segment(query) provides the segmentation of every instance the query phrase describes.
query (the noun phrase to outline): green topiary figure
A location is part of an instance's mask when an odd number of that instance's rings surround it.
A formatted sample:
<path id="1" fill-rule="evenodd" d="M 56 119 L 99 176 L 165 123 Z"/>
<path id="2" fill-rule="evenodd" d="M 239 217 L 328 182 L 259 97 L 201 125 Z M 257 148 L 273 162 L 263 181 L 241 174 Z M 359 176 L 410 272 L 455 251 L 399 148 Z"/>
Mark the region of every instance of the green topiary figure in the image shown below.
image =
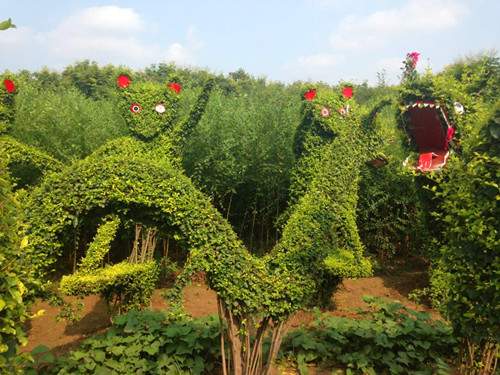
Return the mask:
<path id="1" fill-rule="evenodd" d="M 494 374 L 497 369 L 500 336 L 499 277 L 500 241 L 498 227 L 499 210 L 500 132 L 498 89 L 500 66 L 499 58 L 492 56 L 482 56 L 459 62 L 447 67 L 440 74 L 432 74 L 429 70 L 420 76 L 415 69 L 418 53 L 407 54 L 403 71 L 403 80 L 400 88 L 398 122 L 407 135 L 406 146 L 419 154 L 414 168 L 421 204 L 426 207 L 425 230 L 429 236 L 426 244 L 431 262 L 431 287 L 429 291 L 433 303 L 451 322 L 455 334 L 462 342 L 458 365 L 464 374 Z"/>
<path id="2" fill-rule="evenodd" d="M 68 224 L 78 231 L 86 217 L 92 216 L 92 209 L 112 213 L 134 221 L 141 212 L 129 213 L 127 206 L 131 205 L 144 206 L 146 216 L 150 214 L 154 223 L 165 224 L 155 217 L 154 209 L 149 208 L 140 191 L 147 190 L 147 185 L 155 186 L 156 182 L 140 182 L 132 180 L 139 191 L 138 201 L 133 201 L 136 197 L 129 192 L 131 200 L 126 203 L 115 205 L 120 200 L 112 194 L 120 189 L 115 182 L 117 178 L 126 179 L 125 174 L 133 174 L 134 163 L 142 172 L 151 169 L 172 173 L 175 169 L 175 175 L 181 173 L 180 150 L 183 140 L 200 119 L 212 88 L 212 81 L 207 82 L 189 118 L 184 122 L 177 121 L 177 105 L 182 87 L 177 82 L 164 86 L 148 82 L 132 83 L 128 76 L 120 75 L 117 80 L 120 98 L 119 104 L 123 110 L 131 135 L 108 143 L 87 158 L 66 167 L 61 173 L 49 176 L 28 198 L 26 211 L 31 228 L 28 229 L 33 236 L 32 259 L 34 266 L 31 270 L 39 276 L 43 276 L 55 260 L 45 258 L 46 253 L 58 251 L 58 238 L 52 237 L 69 229 Z M 112 220 L 104 223 L 99 227 L 95 240 L 90 246 L 78 272 L 61 280 L 61 290 L 68 295 L 86 295 L 90 293 L 103 293 L 108 301 L 116 297 L 121 300 L 122 310 L 148 305 L 158 275 L 156 263 L 152 261 L 140 264 L 124 262 L 103 268 L 88 265 L 97 255 L 109 252 L 109 244 L 119 229 L 117 225 L 109 230 Z M 45 215 L 46 210 L 59 212 L 58 224 L 47 224 L 52 220 Z M 112 183 L 103 191 L 95 192 L 95 186 L 101 183 Z M 80 192 L 78 199 L 69 198 L 74 192 Z M 89 180 L 93 185 L 81 191 Z M 102 233 L 109 233 L 104 244 Z M 111 170 L 105 166 L 119 164 Z M 54 204 L 64 210 L 55 209 Z"/>
<path id="3" fill-rule="evenodd" d="M 222 334 L 230 341 L 231 371 L 235 374 L 267 374 L 279 348 L 283 326 L 288 317 L 298 309 L 324 301 L 342 278 L 366 276 L 371 273 L 371 265 L 362 255 L 363 250 L 356 227 L 355 214 L 360 165 L 368 158 L 368 134 L 362 125 L 362 117 L 347 88 L 343 95 L 326 91 L 307 95 L 304 107 L 303 162 L 299 162 L 297 175 L 305 176 L 292 207 L 281 240 L 270 254 L 262 258 L 251 255 L 238 238 L 231 226 L 184 174 L 180 166 L 180 153 L 183 142 L 202 115 L 211 87 L 209 81 L 187 121 L 176 122 L 175 111 L 180 85 L 161 87 L 146 83 L 132 83 L 128 77 L 122 75 L 118 81 L 122 96 L 121 103 L 133 137 L 123 138 L 109 143 L 85 159 L 77 162 L 57 174 L 51 174 L 28 196 L 26 212 L 30 242 L 27 257 L 31 259 L 33 271 L 43 278 L 62 250 L 61 237 L 85 217 L 94 213 L 111 213 L 133 219 L 138 213 L 149 218 L 158 227 L 168 228 L 171 234 L 189 250 L 189 257 L 173 292 L 178 307 L 182 289 L 196 272 L 205 271 L 209 286 L 218 293 L 219 315 L 227 324 Z M 88 274 L 82 272 L 65 279 L 64 289 L 91 291 L 96 285 L 97 277 L 119 265 L 113 265 Z M 273 332 L 268 359 L 262 358 L 262 343 L 269 328 Z M 328 136 L 307 130 L 320 126 Z M 254 343 L 250 346 L 250 333 L 258 326 Z M 106 251 L 94 249 L 91 253 L 100 254 Z M 229 364 L 224 360 L 224 369 Z"/>

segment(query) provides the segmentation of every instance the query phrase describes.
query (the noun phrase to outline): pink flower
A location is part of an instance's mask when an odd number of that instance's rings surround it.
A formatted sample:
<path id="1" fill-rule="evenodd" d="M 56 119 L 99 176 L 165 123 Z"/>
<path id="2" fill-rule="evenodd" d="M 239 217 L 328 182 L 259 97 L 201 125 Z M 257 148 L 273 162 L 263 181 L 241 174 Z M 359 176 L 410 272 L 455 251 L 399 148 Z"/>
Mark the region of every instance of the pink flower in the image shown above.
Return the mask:
<path id="1" fill-rule="evenodd" d="M 413 67 L 415 67 L 418 62 L 420 54 L 420 53 L 417 52 L 415 51 L 407 54 L 407 57 L 410 61 Z"/>
<path id="2" fill-rule="evenodd" d="M 323 107 L 320 112 L 322 117 L 329 117 L 330 115 L 330 111 L 327 107 Z"/>

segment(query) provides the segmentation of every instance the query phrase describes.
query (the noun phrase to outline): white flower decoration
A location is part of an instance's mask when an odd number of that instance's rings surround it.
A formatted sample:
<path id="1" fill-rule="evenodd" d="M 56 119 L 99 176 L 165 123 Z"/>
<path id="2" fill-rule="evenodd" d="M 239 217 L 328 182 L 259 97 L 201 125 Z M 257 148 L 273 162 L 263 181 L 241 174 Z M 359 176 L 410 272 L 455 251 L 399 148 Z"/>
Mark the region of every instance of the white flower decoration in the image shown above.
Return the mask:
<path id="1" fill-rule="evenodd" d="M 155 111 L 160 114 L 164 113 L 166 110 L 165 106 L 161 103 L 155 106 Z"/>
<path id="2" fill-rule="evenodd" d="M 328 108 L 324 107 L 321 110 L 321 116 L 324 117 L 329 117 L 330 115 L 330 110 Z"/>
<path id="3" fill-rule="evenodd" d="M 455 103 L 453 104 L 455 113 L 456 113 L 460 115 L 464 113 L 465 111 L 464 107 L 461 103 L 457 102 L 453 102 Z"/>

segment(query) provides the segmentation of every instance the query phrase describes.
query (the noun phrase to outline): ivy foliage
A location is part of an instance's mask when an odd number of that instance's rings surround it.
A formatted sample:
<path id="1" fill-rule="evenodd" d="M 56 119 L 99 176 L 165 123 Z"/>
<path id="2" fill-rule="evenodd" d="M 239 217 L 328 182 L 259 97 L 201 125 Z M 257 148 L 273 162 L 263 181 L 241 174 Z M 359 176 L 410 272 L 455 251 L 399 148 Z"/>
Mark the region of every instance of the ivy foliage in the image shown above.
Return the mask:
<path id="1" fill-rule="evenodd" d="M 63 276 L 60 283 L 60 289 L 64 294 L 74 296 L 84 296 L 92 294 L 101 294 L 107 302 L 109 307 L 114 302 L 117 306 L 117 312 L 123 312 L 133 309 L 141 309 L 148 306 L 158 278 L 158 268 L 154 260 L 138 264 L 131 264 L 126 261 L 113 265 L 101 268 L 105 256 L 110 250 L 110 245 L 115 236 L 120 224 L 120 219 L 113 214 L 104 219 L 80 264 L 78 271 L 71 275 Z"/>
<path id="2" fill-rule="evenodd" d="M 99 268 L 103 263 L 105 255 L 110 251 L 111 242 L 114 238 L 120 224 L 120 219 L 115 216 L 109 216 L 104 218 L 103 222 L 98 229 L 95 237 L 89 247 L 85 256 L 82 260 L 79 267 L 79 271 L 83 273 L 89 273 Z"/>
<path id="3" fill-rule="evenodd" d="M 438 209 L 434 213 L 443 231 L 439 243 L 439 250 L 431 280 L 435 294 L 441 299 L 440 304 L 443 311 L 453 324 L 456 334 L 460 337 L 469 339 L 473 343 L 480 345 L 486 342 L 500 343 L 500 277 L 500 237 L 498 228 L 500 187 L 500 149 L 498 141 L 489 131 L 492 124 L 497 123 L 500 115 L 500 105 L 498 101 L 494 107 L 481 113 L 477 112 L 473 119 L 480 119 L 471 124 L 466 136 L 462 138 L 463 153 L 460 158 L 456 157 L 451 159 L 449 167 L 443 175 L 434 177 L 438 183 L 434 190 L 439 203 Z"/>
<path id="4" fill-rule="evenodd" d="M 9 136 L 0 136 L 0 148 L 2 151 L 2 159 L 4 156 L 8 163 L 7 165 L 17 188 L 21 188 L 38 184 L 45 173 L 58 171 L 62 169 L 63 165 L 61 162 L 42 151 L 34 147 L 21 143 Z"/>
<path id="5" fill-rule="evenodd" d="M 18 354 L 18 346 L 26 344 L 27 340 L 22 328 L 23 323 L 28 317 L 28 312 L 24 303 L 23 298 L 26 289 L 22 281 L 24 273 L 19 261 L 22 249 L 26 244 L 25 240 L 21 241 L 19 237 L 19 209 L 18 204 L 13 195 L 10 179 L 4 160 L 0 160 L 0 328 L 0 373 L 16 373 L 12 366 L 13 360 Z"/>
<path id="6" fill-rule="evenodd" d="M 70 296 L 84 296 L 94 294 L 99 294 L 103 296 L 109 307 L 114 307 L 111 313 L 121 313 L 133 309 L 139 310 L 148 307 L 158 278 L 158 265 L 153 261 L 141 263 L 134 263 L 122 262 L 102 268 L 100 268 L 91 273 L 77 272 L 71 275 L 65 276 L 61 279 L 60 288 L 61 292 Z"/>

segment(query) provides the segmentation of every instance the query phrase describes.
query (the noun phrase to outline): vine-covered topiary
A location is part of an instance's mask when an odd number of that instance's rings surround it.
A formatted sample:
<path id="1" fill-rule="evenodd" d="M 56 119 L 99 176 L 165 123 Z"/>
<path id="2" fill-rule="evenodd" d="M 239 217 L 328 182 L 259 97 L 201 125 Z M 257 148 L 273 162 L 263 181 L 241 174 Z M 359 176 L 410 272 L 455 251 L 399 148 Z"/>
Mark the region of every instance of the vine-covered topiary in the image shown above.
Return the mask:
<path id="1" fill-rule="evenodd" d="M 412 57 L 408 55 L 404 78 L 400 90 L 400 110 L 398 120 L 403 129 L 408 130 L 410 125 L 409 108 L 438 108 L 440 120 L 445 122 L 449 131 L 446 140 L 452 151 L 448 162 L 441 172 L 418 176 L 416 180 L 420 189 L 422 203 L 433 216 L 426 218 L 428 229 L 433 237 L 431 256 L 431 295 L 433 302 L 452 323 L 455 335 L 463 341 L 459 358 L 461 371 L 470 374 L 494 374 L 497 365 L 500 335 L 499 326 L 499 270 L 500 242 L 498 230 L 498 208 L 500 159 L 499 132 L 499 109 L 497 90 L 499 62 L 497 57 L 482 57 L 466 63 L 461 62 L 445 68 L 443 72 L 435 75 L 429 71 L 420 76 L 411 62 Z M 409 138 L 407 145 L 416 149 L 415 138 Z"/>
<path id="2" fill-rule="evenodd" d="M 474 127 L 467 136 L 462 137 L 462 156 L 452 158 L 448 168 L 443 175 L 434 177 L 437 184 L 434 189 L 439 207 L 434 213 L 442 231 L 440 236 L 431 279 L 433 295 L 438 301 L 442 311 L 452 323 L 455 333 L 462 341 L 462 348 L 460 360 L 464 370 L 471 374 L 494 374 L 498 359 L 500 335 L 500 238 L 498 222 L 500 215 L 499 203 L 500 189 L 500 147 L 498 141 L 490 131 L 492 125 L 498 125 L 500 114 L 500 101 L 488 110 L 475 112 L 479 121 L 469 125 Z"/>
<path id="3" fill-rule="evenodd" d="M 18 354 L 18 346 L 27 343 L 26 336 L 22 328 L 23 324 L 28 317 L 28 312 L 23 300 L 26 288 L 22 281 L 24 273 L 19 260 L 22 251 L 21 246 L 25 246 L 25 241 L 21 241 L 18 235 L 19 227 L 19 207 L 12 193 L 9 175 L 4 160 L 0 160 L 0 328 L 0 373 L 17 373 L 13 365 L 13 360 Z"/>
<path id="4" fill-rule="evenodd" d="M 33 239 L 30 258 L 34 265 L 31 270 L 40 280 L 52 267 L 61 244 L 60 239 L 64 238 L 68 231 L 78 230 L 87 215 L 96 215 L 91 210 L 108 210 L 112 213 L 117 209 L 123 216 L 128 206 L 141 205 L 142 194 L 132 195 L 120 205 L 120 198 L 110 198 L 106 195 L 120 189 L 115 186 L 116 174 L 129 169 L 136 162 L 138 174 L 145 173 L 149 169 L 165 170 L 170 173 L 179 168 L 179 151 L 176 147 L 184 135 L 190 133 L 183 126 L 192 127 L 199 119 L 202 113 L 212 86 L 210 82 L 205 87 L 190 117 L 185 122 L 174 124 L 177 100 L 182 87 L 175 82 L 164 86 L 147 82 L 131 84 L 130 77 L 122 75 L 117 81 L 121 95 L 121 101 L 131 133 L 140 139 L 129 137 L 119 139 L 106 144 L 89 157 L 70 166 L 64 171 L 49 177 L 27 200 L 28 229 Z M 110 238 L 118 228 L 115 222 L 118 217 L 103 224 L 81 265 L 81 269 L 74 275 L 65 277 L 62 281 L 61 288 L 65 293 L 73 295 L 101 292 L 108 297 L 112 295 L 112 280 L 116 280 L 117 296 L 127 296 L 126 300 L 137 300 L 128 296 L 134 294 L 142 295 L 141 304 L 149 300 L 158 274 L 156 264 L 152 262 L 140 265 L 131 265 L 121 264 L 96 270 L 95 265 L 102 261 L 97 255 L 102 255 L 108 251 Z M 96 193 L 91 187 L 80 193 L 82 198 L 93 192 L 92 199 L 102 200 L 88 202 L 82 207 L 76 201 L 68 202 L 65 198 L 78 191 L 81 183 L 97 180 L 101 183 L 111 183 L 111 185 Z M 54 212 L 54 205 L 58 207 L 58 224 L 46 225 L 47 212 Z M 143 183 L 133 180 L 135 188 L 144 189 Z M 162 225 L 161 217 L 152 208 L 151 212 Z M 43 203 L 36 202 L 39 193 L 47 200 Z M 92 171 L 91 175 L 82 172 L 86 168 Z M 103 166 L 110 164 L 114 166 L 111 170 Z M 144 271 L 142 284 L 139 274 Z M 138 303 L 127 303 L 127 308 Z M 63 185 L 62 190 L 55 187 L 59 184 Z M 131 285 L 128 291 L 124 289 L 127 284 Z M 139 285 L 144 285 L 145 289 L 140 290 Z M 53 203 L 48 203 L 52 198 L 56 198 Z M 98 288 L 101 279 L 102 289 Z M 152 161 L 161 163 L 151 165 Z M 39 229 L 45 233 L 37 233 Z M 49 254 L 53 256 L 45 258 Z"/>
<path id="5" fill-rule="evenodd" d="M 64 247 L 61 241 L 79 219 L 95 213 L 132 216 L 139 211 L 155 225 L 165 228 L 190 252 L 183 272 L 178 278 L 175 291 L 180 292 L 195 272 L 205 271 L 209 286 L 218 293 L 220 314 L 228 323 L 225 334 L 230 338 L 234 373 L 246 368 L 248 374 L 268 372 L 270 368 L 262 369 L 261 344 L 267 327 L 273 326 L 273 338 L 267 365 L 276 357 L 284 322 L 295 311 L 327 297 L 342 277 L 357 277 L 371 274 L 371 264 L 362 256 L 363 248 L 356 228 L 355 213 L 360 167 L 368 155 L 367 134 L 361 124 L 361 114 L 352 99 L 324 90 L 304 105 L 304 116 L 333 135 L 324 140 L 320 135 L 304 131 L 305 158 L 313 154 L 308 163 L 299 164 L 299 168 L 309 168 L 302 173 L 308 177 L 290 212 L 290 218 L 284 227 L 282 239 L 270 254 L 262 258 L 252 256 L 237 237 L 230 225 L 212 205 L 207 197 L 197 190 L 188 178 L 184 176 L 178 162 L 178 146 L 196 123 L 205 106 L 209 88 L 204 90 L 188 122 L 173 125 L 170 132 L 159 134 L 168 126 L 160 124 L 163 114 L 151 105 L 165 99 L 163 90 L 152 90 L 154 98 L 140 94 L 141 90 L 149 91 L 149 85 L 142 84 L 129 91 L 130 82 L 126 76 L 123 80 L 125 98 L 133 103 L 127 109 L 131 130 L 139 135 L 139 140 L 123 138 L 106 145 L 85 159 L 75 163 L 58 174 L 51 174 L 28 197 L 26 211 L 30 241 L 28 256 L 33 265 L 32 270 L 41 278 L 51 269 Z M 132 271 L 128 265 L 121 264 L 101 269 L 91 275 L 75 275 L 64 278 L 60 286 L 68 293 L 86 293 L 111 290 L 111 283 L 106 283 L 107 277 L 122 280 L 120 271 L 123 266 L 125 274 Z M 260 326 L 253 350 L 248 340 L 252 326 Z M 153 131 L 144 129 L 148 121 L 152 121 Z M 168 88 L 176 92 L 179 86 Z M 151 112 L 142 120 L 145 111 Z"/>
<path id="6" fill-rule="evenodd" d="M 92 294 L 101 294 L 107 302 L 111 312 L 119 314 L 132 309 L 140 309 L 149 305 L 151 297 L 155 287 L 158 274 L 158 267 L 154 261 L 149 261 L 133 264 L 125 261 L 114 265 L 109 265 L 103 268 L 101 266 L 106 255 L 110 250 L 110 245 L 115 236 L 121 220 L 115 215 L 107 216 L 98 229 L 95 237 L 81 262 L 77 272 L 68 276 L 63 276 L 60 285 L 61 292 L 67 295 L 80 297 Z"/>

